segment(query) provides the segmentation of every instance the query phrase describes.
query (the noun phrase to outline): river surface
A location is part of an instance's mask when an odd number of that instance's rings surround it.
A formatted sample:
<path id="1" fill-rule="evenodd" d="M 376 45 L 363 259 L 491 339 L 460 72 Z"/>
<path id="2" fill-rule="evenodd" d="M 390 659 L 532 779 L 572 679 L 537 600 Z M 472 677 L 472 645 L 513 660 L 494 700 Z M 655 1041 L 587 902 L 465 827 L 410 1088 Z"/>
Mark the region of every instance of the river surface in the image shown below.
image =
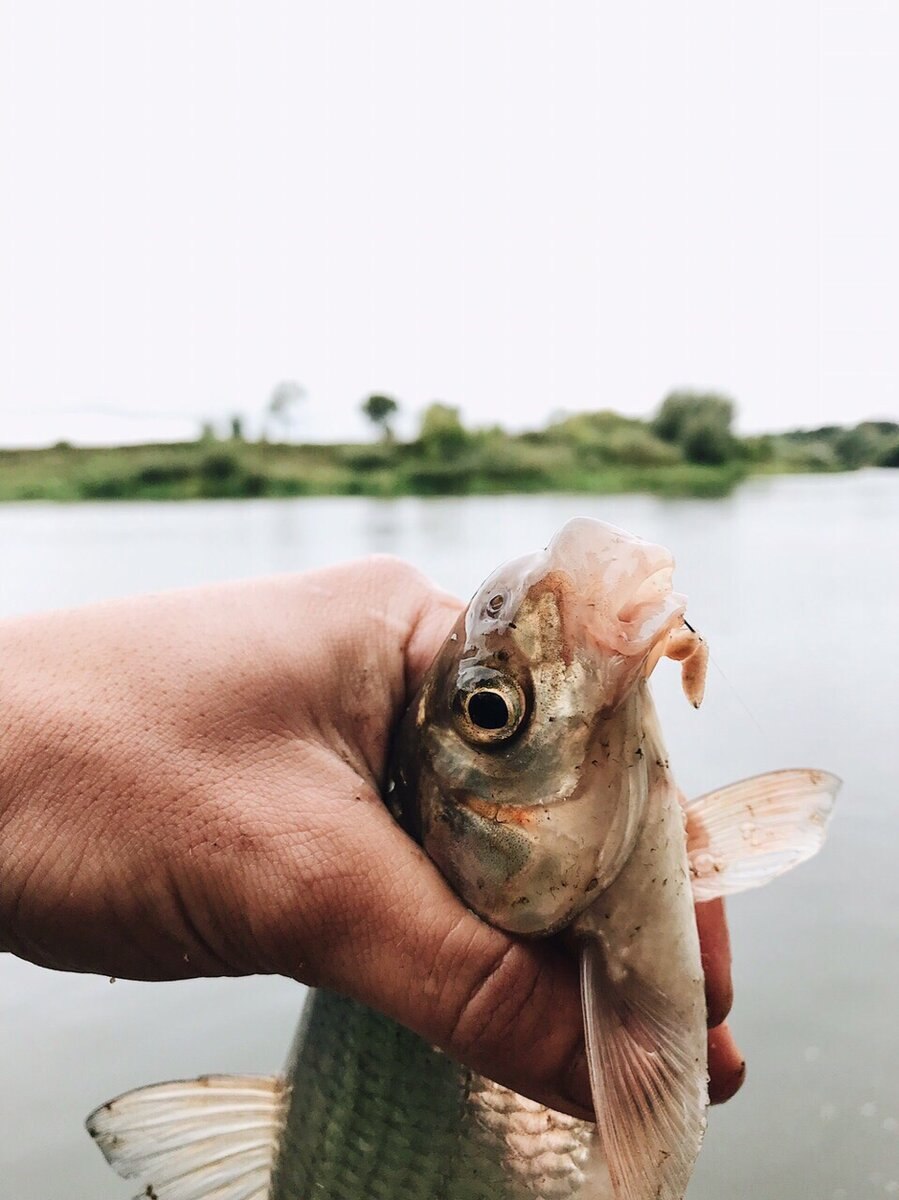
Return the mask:
<path id="1" fill-rule="evenodd" d="M 832 769 L 845 779 L 830 843 L 817 860 L 767 889 L 738 897 L 730 903 L 737 986 L 733 1026 L 750 1063 L 745 1088 L 731 1104 L 715 1110 L 688 1200 L 854 1200 L 899 1194 L 899 659 L 899 471 L 750 481 L 729 499 L 672 501 L 640 496 L 598 497 L 545 496 L 384 501 L 351 498 L 157 504 L 8 505 L 0 508 L 0 614 L 7 615 L 219 579 L 304 569 L 375 551 L 396 553 L 419 565 L 445 587 L 467 596 L 499 561 L 541 546 L 567 517 L 598 516 L 673 548 L 678 558 L 677 585 L 691 597 L 690 616 L 711 642 L 713 665 L 706 703 L 698 714 L 679 698 L 676 667 L 662 664 L 656 690 L 673 766 L 686 791 L 696 792 L 773 768 L 810 765 Z M 122 1200 L 134 1192 L 108 1169 L 82 1129 L 83 1117 L 95 1104 L 141 1083 L 210 1072 L 271 1072 L 283 1059 L 304 994 L 301 986 L 279 979 L 143 984 L 58 974 L 0 955 L 0 1195 L 15 1200 Z"/>

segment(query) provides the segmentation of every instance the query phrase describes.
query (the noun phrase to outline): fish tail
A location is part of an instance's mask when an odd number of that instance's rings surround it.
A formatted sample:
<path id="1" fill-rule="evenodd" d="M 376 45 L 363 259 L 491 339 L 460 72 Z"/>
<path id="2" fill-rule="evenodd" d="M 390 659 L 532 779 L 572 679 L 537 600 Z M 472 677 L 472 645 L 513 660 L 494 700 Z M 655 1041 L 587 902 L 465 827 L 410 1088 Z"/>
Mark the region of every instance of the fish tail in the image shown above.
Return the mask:
<path id="1" fill-rule="evenodd" d="M 281 1077 L 205 1076 L 192 1080 L 161 1083 L 130 1091 L 96 1109 L 87 1119 L 87 1129 L 112 1167 L 124 1178 L 140 1181 L 140 1196 L 152 1200 L 200 1200 L 214 1196 L 216 1200 L 267 1200 L 286 1117 L 289 1089 Z"/>

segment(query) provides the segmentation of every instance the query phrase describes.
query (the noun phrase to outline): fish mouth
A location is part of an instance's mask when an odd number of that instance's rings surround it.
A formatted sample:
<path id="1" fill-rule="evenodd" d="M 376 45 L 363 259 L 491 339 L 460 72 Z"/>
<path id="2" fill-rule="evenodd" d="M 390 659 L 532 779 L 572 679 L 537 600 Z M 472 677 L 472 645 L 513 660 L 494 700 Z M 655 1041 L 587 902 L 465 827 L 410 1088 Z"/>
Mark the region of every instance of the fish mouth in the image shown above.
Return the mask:
<path id="1" fill-rule="evenodd" d="M 567 523 L 550 542 L 546 552 L 549 569 L 563 573 L 571 581 L 566 598 L 567 616 L 572 623 L 580 621 L 597 648 L 628 657 L 643 657 L 682 620 L 686 605 L 685 597 L 672 590 L 674 558 L 666 548 L 646 541 L 607 523 L 588 518 L 577 518 Z"/>
<path id="2" fill-rule="evenodd" d="M 565 524 L 544 550 L 504 564 L 487 579 L 470 604 L 464 619 L 466 657 L 485 658 L 513 631 L 511 640 L 529 661 L 557 659 L 567 667 L 577 658 L 603 681 L 603 708 L 615 707 L 635 680 L 654 666 L 672 632 L 682 627 L 687 599 L 672 589 L 674 558 L 668 550 L 602 521 L 581 517 Z"/>
<path id="3" fill-rule="evenodd" d="M 669 550 L 602 521 L 581 516 L 567 522 L 544 550 L 504 564 L 485 581 L 467 609 L 464 623 L 466 642 L 475 656 L 491 635 L 513 630 L 524 607 L 536 606 L 542 594 L 553 592 L 565 630 L 565 654 L 571 641 L 583 641 L 585 649 L 601 655 L 619 655 L 626 659 L 644 658 L 671 630 L 682 624 L 687 599 L 672 589 L 674 559 Z"/>

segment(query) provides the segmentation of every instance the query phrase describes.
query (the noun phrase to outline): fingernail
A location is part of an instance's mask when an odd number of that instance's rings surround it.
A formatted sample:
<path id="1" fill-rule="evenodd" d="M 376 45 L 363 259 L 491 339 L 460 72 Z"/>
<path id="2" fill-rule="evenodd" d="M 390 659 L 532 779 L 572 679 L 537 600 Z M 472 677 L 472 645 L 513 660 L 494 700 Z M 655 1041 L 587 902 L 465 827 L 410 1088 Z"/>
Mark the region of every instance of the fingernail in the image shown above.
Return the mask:
<path id="1" fill-rule="evenodd" d="M 708 1060 L 710 1079 L 710 1098 L 713 1103 L 720 1103 L 728 1099 L 738 1091 L 746 1074 L 746 1063 L 727 1025 L 724 1024 L 708 1032 Z"/>

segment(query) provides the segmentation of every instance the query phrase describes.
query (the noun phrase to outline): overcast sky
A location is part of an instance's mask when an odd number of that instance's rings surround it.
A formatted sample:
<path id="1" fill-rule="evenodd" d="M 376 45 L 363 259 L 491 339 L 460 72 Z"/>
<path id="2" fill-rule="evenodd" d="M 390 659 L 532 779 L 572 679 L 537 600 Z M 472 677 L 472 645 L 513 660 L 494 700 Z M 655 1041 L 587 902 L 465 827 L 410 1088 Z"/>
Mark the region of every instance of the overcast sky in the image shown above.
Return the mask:
<path id="1" fill-rule="evenodd" d="M 736 397 L 744 431 L 899 414 L 899 4 L 892 0 L 834 4 L 791 2 L 532 0 L 317 2 L 258 0 L 0 0 L 0 444 L 190 437 L 201 419 L 259 413 L 278 379 L 297 379 L 308 389 L 297 436 L 344 437 L 363 432 L 357 404 L 371 390 L 388 390 L 411 415 L 435 398 L 458 404 L 470 422 L 538 426 L 555 410 L 607 407 L 644 414 L 674 385 L 716 388 Z"/>

